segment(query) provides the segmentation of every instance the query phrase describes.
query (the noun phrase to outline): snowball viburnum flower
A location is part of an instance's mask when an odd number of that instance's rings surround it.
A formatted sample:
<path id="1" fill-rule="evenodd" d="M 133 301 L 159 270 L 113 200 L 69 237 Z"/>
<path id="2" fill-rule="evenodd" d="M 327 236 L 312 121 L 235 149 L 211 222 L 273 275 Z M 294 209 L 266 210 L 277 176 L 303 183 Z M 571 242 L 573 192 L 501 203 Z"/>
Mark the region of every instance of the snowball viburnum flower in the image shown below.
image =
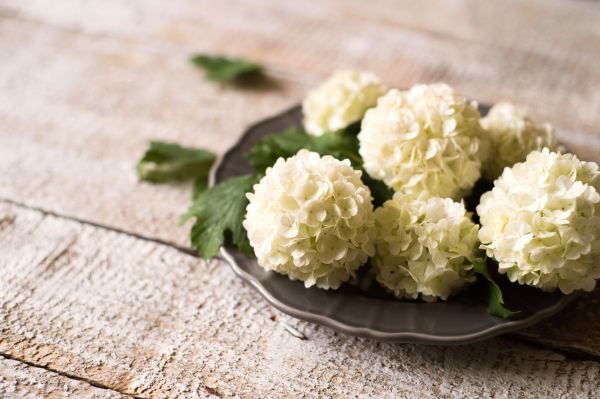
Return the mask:
<path id="1" fill-rule="evenodd" d="M 575 155 L 550 152 L 546 147 L 541 151 L 535 151 L 529 154 L 524 163 L 517 163 L 511 168 L 505 168 L 503 174 L 495 181 L 493 190 L 484 194 L 477 209 L 482 225 L 479 235 L 484 250 L 499 263 L 499 272 L 507 274 L 510 280 L 540 288 L 545 291 L 554 292 L 557 287 L 566 294 L 578 289 L 591 291 L 600 275 L 600 196 L 597 191 L 600 186 L 600 174 L 597 163 L 580 161 Z"/>
<path id="2" fill-rule="evenodd" d="M 331 288 L 336 289 L 344 282 L 375 253 L 374 242 L 375 238 L 373 205 L 370 190 L 361 180 L 361 172 L 353 169 L 348 160 L 340 161 L 330 156 L 321 157 L 316 153 L 301 149 L 298 154 L 287 159 L 279 158 L 273 167 L 266 170 L 266 174 L 247 196 L 250 201 L 243 224 L 261 267 L 304 281 L 306 288 L 314 285 L 326 289 Z"/>
<path id="3" fill-rule="evenodd" d="M 319 136 L 326 132 L 334 132 L 344 128 L 356 121 L 362 119 L 367 109 L 376 105 L 378 98 L 387 91 L 377 76 L 371 73 L 346 70 L 336 72 L 320 86 L 310 91 L 302 104 L 304 119 L 303 123 L 306 131 L 311 135 Z"/>
<path id="4" fill-rule="evenodd" d="M 424 200 L 435 197 L 459 199 L 469 193 L 480 176 L 481 161 L 485 156 L 488 142 L 482 142 L 481 128 L 479 124 L 480 114 L 475 103 L 467 103 L 464 97 L 445 84 L 440 83 L 429 85 L 416 85 L 407 91 L 391 90 L 378 100 L 377 106 L 368 110 L 362 122 L 361 132 L 358 136 L 360 143 L 359 152 L 364 161 L 364 168 L 372 178 L 383 181 L 394 190 L 416 199 Z"/>
<path id="5" fill-rule="evenodd" d="M 485 117 L 481 118 L 480 123 L 485 132 L 484 133 L 491 143 L 489 154 L 482 171 L 485 178 L 492 181 L 499 177 L 505 167 L 511 167 L 518 162 L 524 162 L 528 154 L 533 151 L 541 151 L 544 147 L 555 152 L 563 149 L 559 144 L 555 136 L 554 130 L 550 124 L 533 121 L 525 110 L 509 102 L 502 102 L 493 106 Z"/>
<path id="6" fill-rule="evenodd" d="M 473 274 L 472 260 L 478 252 L 479 241 L 477 237 L 479 226 L 473 223 L 463 204 L 454 202 L 450 199 L 431 198 L 426 202 L 412 199 L 397 192 L 393 198 L 375 210 L 377 239 L 376 243 L 377 253 L 375 258 L 378 282 L 394 293 L 396 297 L 413 299 L 419 296 L 426 301 L 435 301 L 439 298 L 445 300 L 450 296 L 460 292 L 477 279 Z"/>

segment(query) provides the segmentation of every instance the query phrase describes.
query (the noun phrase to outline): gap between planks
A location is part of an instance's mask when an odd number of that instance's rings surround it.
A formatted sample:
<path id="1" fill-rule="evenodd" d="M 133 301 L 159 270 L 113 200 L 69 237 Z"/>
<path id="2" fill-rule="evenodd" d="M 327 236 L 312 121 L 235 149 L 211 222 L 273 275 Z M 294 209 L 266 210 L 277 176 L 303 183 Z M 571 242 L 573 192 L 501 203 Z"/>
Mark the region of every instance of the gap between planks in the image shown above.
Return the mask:
<path id="1" fill-rule="evenodd" d="M 3 358 L 15 361 L 21 364 L 48 371 L 60 376 L 76 381 L 83 382 L 95 387 L 121 395 L 126 398 L 147 399 L 147 397 L 124 392 L 116 388 L 111 387 L 88 378 L 78 376 L 74 374 L 63 371 L 39 364 L 37 364 L 20 359 L 12 355 L 12 353 L 6 353 L 0 352 L 0 359 Z M 203 388 L 211 397 L 222 397 L 222 395 L 215 389 L 205 385 Z"/>
<path id="2" fill-rule="evenodd" d="M 297 396 L 286 394 L 293 390 L 299 396 L 317 397 L 326 393 L 336 397 L 346 397 L 361 393 L 363 397 L 438 397 L 441 392 L 453 393 L 454 397 L 466 395 L 479 396 L 484 391 L 501 398 L 518 391 L 525 397 L 556 397 L 557 392 L 579 392 L 585 397 L 597 395 L 600 364 L 593 362 L 572 361 L 552 351 L 540 350 L 503 338 L 463 347 L 446 347 L 419 345 L 395 345 L 353 338 L 313 324 L 297 322 L 311 339 L 299 341 L 278 327 L 271 308 L 219 261 L 211 271 L 199 260 L 172 248 L 12 205 L 0 203 L 8 222 L 2 231 L 8 245 L 9 267 L 3 275 L 23 290 L 8 290 L 5 302 L 2 349 L 33 363 L 40 363 L 88 378 L 140 396 L 194 393 L 206 399 L 205 385 L 221 394 L 252 398 Z M 530 381 L 539 382 L 532 387 Z"/>
<path id="3" fill-rule="evenodd" d="M 15 356 L 12 353 L 0 352 L 0 356 L 33 367 L 46 370 L 59 375 L 70 379 L 79 381 L 84 382 L 94 387 L 103 389 L 118 393 L 126 397 L 130 397 L 138 399 L 146 399 L 145 397 L 133 395 L 128 393 L 122 392 L 112 387 L 103 384 L 96 381 L 81 377 L 71 373 L 54 369 L 47 366 L 26 361 Z"/>
<path id="4" fill-rule="evenodd" d="M 17 206 L 22 208 L 39 212 L 45 215 L 48 215 L 67 220 L 73 221 L 94 227 L 100 228 L 143 240 L 152 242 L 174 248 L 182 252 L 195 257 L 199 257 L 199 254 L 194 249 L 180 246 L 174 244 L 163 240 L 142 235 L 126 231 L 121 229 L 108 226 L 79 218 L 63 215 L 36 207 L 34 207 L 19 203 L 13 200 L 0 198 L 0 201 L 9 204 Z M 218 254 L 217 259 L 223 260 Z"/>
<path id="5" fill-rule="evenodd" d="M 161 240 L 144 236 L 108 226 L 68 216 L 64 216 L 53 212 L 21 204 L 14 201 L 0 198 L 0 202 L 2 202 L 23 208 L 59 218 L 72 221 L 97 228 L 122 234 L 142 240 L 152 242 L 169 247 L 173 248 L 188 255 L 199 258 L 199 254 L 194 249 L 183 247 Z M 550 350 L 563 356 L 568 360 L 581 361 L 593 361 L 600 364 L 600 356 L 587 353 L 583 351 L 577 351 L 552 345 L 541 343 L 532 338 L 520 336 L 518 332 L 500 335 L 504 338 L 518 342 L 536 348 Z M 9 353 L 0 353 L 1 355 L 14 360 L 20 361 L 31 366 L 40 367 L 57 373 L 72 378 L 87 382 L 100 388 L 113 389 L 92 381 L 69 374 L 65 374 L 59 371 L 39 365 L 20 360 Z M 205 387 L 205 390 L 211 394 L 215 395 L 211 387 Z M 226 261 L 218 255 L 215 258 L 221 261 Z M 134 397 L 143 399 L 143 397 L 132 396 Z"/>

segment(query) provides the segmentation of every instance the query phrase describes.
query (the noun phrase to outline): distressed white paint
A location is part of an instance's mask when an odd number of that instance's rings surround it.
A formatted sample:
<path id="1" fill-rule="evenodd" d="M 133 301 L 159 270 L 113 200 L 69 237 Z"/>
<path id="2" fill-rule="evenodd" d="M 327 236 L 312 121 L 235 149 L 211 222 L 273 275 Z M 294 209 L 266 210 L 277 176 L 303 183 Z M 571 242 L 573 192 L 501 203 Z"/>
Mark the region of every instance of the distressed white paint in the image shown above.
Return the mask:
<path id="1" fill-rule="evenodd" d="M 294 76 L 323 76 L 340 67 L 360 67 L 381 74 L 390 84 L 405 85 L 420 81 L 444 80 L 457 86 L 471 96 L 490 102 L 503 98 L 520 99 L 537 113 L 568 129 L 597 132 L 597 110 L 600 105 L 600 96 L 594 88 L 600 74 L 594 66 L 600 58 L 600 7 L 592 2 L 525 0 L 511 2 L 464 0 L 450 2 L 439 0 L 425 2 L 380 0 L 366 2 L 359 0 L 304 1 L 298 4 L 273 0 L 226 0 L 217 2 L 181 0 L 168 2 L 107 0 L 100 5 L 90 1 L 64 0 L 51 5 L 41 0 L 5 0 L 6 13 L 22 19 L 33 20 L 88 35 L 108 37 L 144 44 L 162 50 L 215 52 L 254 58 L 288 71 Z"/>
<path id="2" fill-rule="evenodd" d="M 173 1 L 74 1 L 2 0 L 0 10 L 0 198 L 180 245 L 187 244 L 187 228 L 176 229 L 177 218 L 188 204 L 189 186 L 138 184 L 133 169 L 148 139 L 167 139 L 224 152 L 249 124 L 299 102 L 305 90 L 340 66 L 376 71 L 391 86 L 406 87 L 418 82 L 447 81 L 469 96 L 490 103 L 506 98 L 529 106 L 535 115 L 560 127 L 561 137 L 584 159 L 599 160 L 600 8 L 596 3 L 530 0 L 512 2 L 471 0 L 422 2 L 389 0 L 305 1 L 298 3 L 273 0 Z M 58 371 L 58 375 L 2 360 L 0 389 L 19 387 L 25 395 L 63 394 L 53 384 L 78 385 L 64 376 L 78 376 L 139 397 L 223 395 L 245 397 L 515 397 L 598 397 L 598 363 L 567 360 L 559 355 L 501 338 L 480 344 L 454 348 L 383 344 L 342 336 L 330 330 L 289 319 L 269 307 L 219 262 L 206 269 L 200 261 L 161 245 L 5 204 L 0 212 L 0 353 Z M 566 312 L 517 335 L 542 345 L 600 358 L 597 307 L 599 292 L 587 295 Z M 186 63 L 187 56 L 198 50 L 252 58 L 266 63 L 272 80 L 250 89 L 221 89 L 201 80 L 201 74 Z M 296 340 L 277 323 L 280 317 L 307 334 L 309 341 Z M 14 370 L 35 376 L 2 384 Z"/>
<path id="3" fill-rule="evenodd" d="M 299 102 L 308 88 L 339 67 L 353 67 L 375 71 L 391 86 L 405 87 L 418 82 L 445 80 L 471 96 L 487 103 L 507 98 L 528 106 L 539 117 L 577 135 L 560 135 L 583 158 L 600 160 L 597 139 L 585 141 L 581 135 L 599 137 L 600 71 L 596 66 L 600 60 L 600 6 L 583 2 L 520 1 L 509 7 L 502 1 L 483 2 L 467 0 L 457 2 L 307 1 L 297 6 L 289 2 L 255 0 L 233 1 L 134 1 L 110 0 L 101 2 L 61 0 L 54 2 L 4 0 L 0 5 L 0 196 L 10 200 L 181 245 L 187 244 L 187 229 L 176 229 L 178 216 L 188 205 L 189 185 L 159 186 L 136 182 L 134 167 L 150 139 L 157 138 L 210 148 L 221 153 L 234 143 L 247 125 Z M 274 81 L 251 90 L 221 88 L 202 81 L 202 74 L 188 65 L 187 57 L 197 50 L 249 57 L 267 63 Z"/>
<path id="4" fill-rule="evenodd" d="M 200 260 L 166 246 L 10 205 L 0 207 L 0 240 L 4 247 L 0 270 L 0 324 L 2 333 L 0 352 L 58 372 L 78 376 L 128 394 L 144 397 L 186 396 L 199 397 L 207 394 L 207 388 L 223 396 L 255 398 L 276 397 L 388 398 L 461 397 L 556 397 L 562 393 L 581 398 L 600 395 L 600 365 L 595 362 L 571 361 L 551 351 L 537 349 L 503 338 L 466 346 L 452 347 L 388 344 L 348 337 L 325 328 L 291 319 L 275 311 L 219 261 L 208 267 Z M 305 334 L 309 340 L 294 338 L 278 322 L 281 318 Z"/>
<path id="5" fill-rule="evenodd" d="M 55 399 L 64 398 L 79 399 L 77 398 L 96 399 L 125 399 L 131 397 L 112 390 L 104 389 L 95 387 L 85 382 L 70 378 L 41 368 L 30 366 L 14 360 L 6 359 L 0 355 L 0 397 L 4 399 L 29 398 L 51 398 Z"/>

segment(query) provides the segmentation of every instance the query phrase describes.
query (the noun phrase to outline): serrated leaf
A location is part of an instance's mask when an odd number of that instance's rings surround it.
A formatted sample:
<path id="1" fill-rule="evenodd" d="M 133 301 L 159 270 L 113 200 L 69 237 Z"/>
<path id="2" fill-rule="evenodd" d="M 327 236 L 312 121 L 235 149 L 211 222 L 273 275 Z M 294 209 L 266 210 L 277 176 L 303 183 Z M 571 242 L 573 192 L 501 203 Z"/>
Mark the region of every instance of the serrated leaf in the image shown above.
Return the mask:
<path id="1" fill-rule="evenodd" d="M 137 166 L 137 170 L 140 180 L 155 182 L 163 182 L 193 179 L 203 182 L 197 184 L 206 186 L 210 170 L 216 158 L 215 154 L 209 151 L 202 149 L 183 147 L 177 144 L 158 141 L 150 141 L 150 147 L 139 162 Z"/>
<path id="2" fill-rule="evenodd" d="M 474 260 L 473 265 L 475 272 L 486 278 L 479 278 L 477 283 L 469 289 L 462 299 L 466 302 L 474 305 L 483 302 L 487 303 L 488 305 L 486 310 L 489 314 L 500 317 L 507 318 L 521 312 L 520 311 L 514 312 L 507 309 L 503 306 L 504 302 L 502 293 L 498 285 L 493 280 L 487 268 L 487 263 L 486 258 L 481 261 Z"/>
<path id="3" fill-rule="evenodd" d="M 231 59 L 219 56 L 211 56 L 199 54 L 190 57 L 190 62 L 196 66 L 206 71 L 205 79 L 211 81 L 225 83 L 246 75 L 263 71 L 263 67 L 257 63 L 240 59 Z"/>
<path id="4" fill-rule="evenodd" d="M 196 248 L 201 257 L 208 260 L 215 256 L 225 241 L 226 233 L 230 232 L 234 243 L 242 251 L 253 257 L 253 250 L 247 237 L 247 233 L 242 224 L 249 201 L 246 197 L 246 193 L 252 191 L 253 186 L 260 180 L 261 176 L 247 175 L 231 178 L 199 194 L 186 214 L 182 216 L 180 225 L 195 216 L 196 220 L 192 227 L 190 235 L 192 247 Z"/>

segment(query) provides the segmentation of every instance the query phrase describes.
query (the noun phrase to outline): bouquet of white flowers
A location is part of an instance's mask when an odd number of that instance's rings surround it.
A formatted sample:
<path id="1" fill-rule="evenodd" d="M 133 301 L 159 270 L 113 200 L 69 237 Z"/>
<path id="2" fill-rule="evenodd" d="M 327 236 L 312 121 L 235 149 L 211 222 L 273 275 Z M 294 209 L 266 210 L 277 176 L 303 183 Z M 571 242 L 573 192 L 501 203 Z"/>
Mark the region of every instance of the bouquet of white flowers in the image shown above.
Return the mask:
<path id="1" fill-rule="evenodd" d="M 303 125 L 261 138 L 246 155 L 256 174 L 231 178 L 205 191 L 201 180 L 196 184 L 194 203 L 182 220 L 197 218 L 191 233 L 192 243 L 206 260 L 214 256 L 230 231 L 232 243 L 250 256 L 255 255 L 261 267 L 323 289 L 334 289 L 358 275 L 359 269 L 368 271 L 372 279 L 398 298 L 434 301 L 467 295 L 475 283 L 487 285 L 489 313 L 508 318 L 513 313 L 503 308 L 503 298 L 482 257 L 487 253 L 490 266 L 513 281 L 548 291 L 592 290 L 600 276 L 600 175 L 596 163 L 581 161 L 573 154 L 564 154 L 551 126 L 534 121 L 524 110 L 509 103 L 498 103 L 482 119 L 476 102 L 470 102 L 447 84 L 416 85 L 408 90 L 389 90 L 370 72 L 338 71 L 321 86 L 311 91 L 302 104 Z M 204 171 L 213 162 L 209 154 L 155 142 L 140 164 L 139 171 L 150 176 L 179 175 L 193 168 Z M 493 188 L 478 199 L 468 197 L 480 179 L 494 180 Z"/>

